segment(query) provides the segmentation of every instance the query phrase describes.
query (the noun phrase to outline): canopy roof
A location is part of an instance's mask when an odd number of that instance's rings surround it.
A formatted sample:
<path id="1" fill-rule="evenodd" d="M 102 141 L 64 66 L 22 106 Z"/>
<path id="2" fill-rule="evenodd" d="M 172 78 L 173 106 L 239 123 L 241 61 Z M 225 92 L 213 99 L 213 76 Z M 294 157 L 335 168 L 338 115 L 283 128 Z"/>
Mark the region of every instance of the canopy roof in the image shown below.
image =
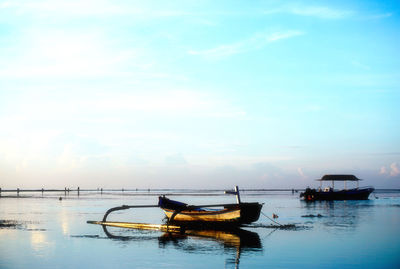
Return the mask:
<path id="1" fill-rule="evenodd" d="M 317 181 L 357 181 L 362 180 L 353 175 L 324 175 L 321 179 L 317 179 Z"/>

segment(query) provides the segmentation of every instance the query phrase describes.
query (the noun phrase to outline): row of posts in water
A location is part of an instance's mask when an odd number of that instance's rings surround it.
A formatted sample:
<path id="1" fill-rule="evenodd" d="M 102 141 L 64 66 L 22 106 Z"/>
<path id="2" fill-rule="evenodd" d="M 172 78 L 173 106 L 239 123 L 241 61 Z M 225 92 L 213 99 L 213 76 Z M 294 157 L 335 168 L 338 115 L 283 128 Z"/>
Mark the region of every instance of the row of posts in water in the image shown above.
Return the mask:
<path id="1" fill-rule="evenodd" d="M 63 191 L 65 196 L 71 192 L 72 191 L 76 191 L 78 196 L 79 196 L 81 191 L 89 191 L 91 192 L 96 191 L 100 193 L 101 194 L 103 194 L 103 188 L 97 188 L 97 190 L 81 190 L 78 186 L 76 190 L 65 187 L 64 190 L 47 190 L 43 188 L 38 190 L 20 190 L 20 188 L 18 188 L 14 191 L 15 190 L 7 190 L 7 192 L 11 192 L 16 192 L 18 197 L 20 196 L 20 192 L 41 192 L 43 197 L 44 192 L 61 192 Z M 0 198 L 2 195 L 2 188 L 0 188 Z M 123 192 L 126 190 L 123 188 L 120 190 Z M 147 189 L 148 192 L 150 192 L 150 189 Z M 117 190 L 111 190 L 114 191 L 119 191 Z M 6 192 L 6 191 L 3 190 L 3 192 Z M 138 189 L 135 190 L 138 191 Z"/>
<path id="2" fill-rule="evenodd" d="M 43 197 L 45 191 L 46 192 L 64 192 L 65 197 L 66 196 L 70 194 L 70 192 L 76 192 L 79 197 L 81 192 L 96 192 L 102 194 L 103 194 L 103 188 L 81 190 L 79 186 L 77 189 L 72 189 L 65 187 L 64 190 L 60 189 L 59 190 L 53 189 L 44 189 L 44 188 L 33 190 L 20 190 L 22 189 L 18 188 L 15 190 L 2 190 L 2 188 L 0 188 L 0 197 L 2 197 L 2 192 L 16 192 L 18 197 L 20 196 L 20 192 L 41 192 Z M 130 189 L 126 190 L 123 188 L 121 189 L 105 189 L 104 192 L 115 192 L 122 191 L 122 193 L 125 191 L 146 191 L 150 194 L 150 188 L 148 189 Z M 268 191 L 291 191 L 293 195 L 294 193 L 300 191 L 297 189 L 290 189 L 292 190 L 284 189 L 271 189 Z"/>

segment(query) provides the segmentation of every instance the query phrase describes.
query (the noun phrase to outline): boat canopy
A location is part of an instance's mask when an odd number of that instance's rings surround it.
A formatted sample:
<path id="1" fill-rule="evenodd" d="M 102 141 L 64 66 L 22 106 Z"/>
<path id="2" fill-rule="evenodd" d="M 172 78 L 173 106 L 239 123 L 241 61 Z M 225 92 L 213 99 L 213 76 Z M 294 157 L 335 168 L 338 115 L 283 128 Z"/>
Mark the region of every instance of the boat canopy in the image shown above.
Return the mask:
<path id="1" fill-rule="evenodd" d="M 362 180 L 353 175 L 324 175 L 321 179 L 317 179 L 317 181 L 357 181 Z"/>

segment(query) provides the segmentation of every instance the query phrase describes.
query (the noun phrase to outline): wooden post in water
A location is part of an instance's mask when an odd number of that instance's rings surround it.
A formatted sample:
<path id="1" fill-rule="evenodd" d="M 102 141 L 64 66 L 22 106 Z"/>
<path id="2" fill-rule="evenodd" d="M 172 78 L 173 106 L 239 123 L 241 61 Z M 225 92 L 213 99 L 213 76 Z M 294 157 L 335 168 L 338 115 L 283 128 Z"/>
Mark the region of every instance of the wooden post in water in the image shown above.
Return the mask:
<path id="1" fill-rule="evenodd" d="M 65 187 L 64 191 L 64 195 L 66 198 L 67 192 L 67 187 Z"/>
<path id="2" fill-rule="evenodd" d="M 20 192 L 19 188 L 17 188 L 17 195 L 19 198 L 19 192 Z"/>
<path id="3" fill-rule="evenodd" d="M 1 187 L 0 189 L 0 198 L 1 196 Z"/>
<path id="4" fill-rule="evenodd" d="M 79 197 L 80 193 L 80 187 L 78 187 L 77 190 L 77 194 Z"/>
<path id="5" fill-rule="evenodd" d="M 241 202 L 240 200 L 239 187 L 237 186 L 235 186 L 236 199 L 238 204 L 242 203 Z"/>
<path id="6" fill-rule="evenodd" d="M 103 192 L 103 188 L 101 188 L 101 192 L 100 192 L 102 196 Z"/>

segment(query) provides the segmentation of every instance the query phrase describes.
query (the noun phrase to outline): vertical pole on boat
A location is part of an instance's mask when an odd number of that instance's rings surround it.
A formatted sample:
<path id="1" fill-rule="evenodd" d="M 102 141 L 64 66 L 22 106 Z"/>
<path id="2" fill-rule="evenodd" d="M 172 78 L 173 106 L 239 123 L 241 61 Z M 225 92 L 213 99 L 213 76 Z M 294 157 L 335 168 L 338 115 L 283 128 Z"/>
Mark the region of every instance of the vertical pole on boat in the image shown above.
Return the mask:
<path id="1" fill-rule="evenodd" d="M 235 191 L 237 202 L 239 205 L 241 203 L 240 198 L 239 187 L 237 186 L 235 186 Z"/>

